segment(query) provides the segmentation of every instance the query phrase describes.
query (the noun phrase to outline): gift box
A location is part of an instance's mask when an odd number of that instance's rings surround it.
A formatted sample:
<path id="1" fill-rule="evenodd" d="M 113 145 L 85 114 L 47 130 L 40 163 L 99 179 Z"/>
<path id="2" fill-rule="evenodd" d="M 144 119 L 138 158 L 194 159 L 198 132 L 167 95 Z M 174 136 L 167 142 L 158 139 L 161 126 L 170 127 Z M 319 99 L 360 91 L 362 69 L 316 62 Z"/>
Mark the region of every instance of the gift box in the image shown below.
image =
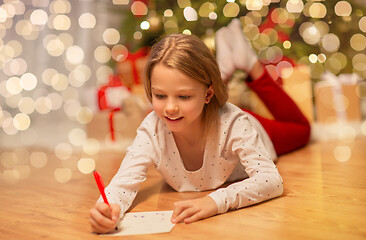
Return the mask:
<path id="1" fill-rule="evenodd" d="M 134 85 L 138 85 L 142 83 L 145 77 L 144 70 L 147 61 L 148 53 L 148 48 L 141 48 L 140 50 L 135 53 L 130 53 L 129 51 L 127 58 L 123 61 L 117 63 L 116 69 L 117 73 L 121 78 L 122 84 L 127 87 L 131 89 Z"/>
<path id="2" fill-rule="evenodd" d="M 361 115 L 360 100 L 358 92 L 358 76 L 355 74 L 340 74 L 338 77 L 330 73 L 323 74 L 322 80 L 316 83 L 314 89 L 315 94 L 316 118 L 319 123 L 331 123 L 349 121 L 361 121 Z"/>
<path id="3" fill-rule="evenodd" d="M 93 114 L 93 118 L 86 126 L 86 130 L 88 138 L 94 138 L 105 143 L 113 141 L 118 141 L 135 138 L 137 129 L 146 115 L 145 105 L 140 98 L 133 96 L 128 97 L 130 98 L 126 98 L 122 105 L 120 110 L 106 110 L 97 112 Z"/>
<path id="4" fill-rule="evenodd" d="M 130 96 L 130 92 L 128 88 L 124 86 L 123 85 L 120 77 L 116 75 L 111 75 L 110 74 L 108 83 L 98 88 L 98 105 L 100 110 L 117 110 L 120 108 L 123 101 Z"/>
<path id="5" fill-rule="evenodd" d="M 310 75 L 310 71 L 308 67 L 304 65 L 298 65 L 292 68 L 283 68 L 281 71 L 282 80 L 280 83 L 285 91 L 292 99 L 297 105 L 309 122 L 313 122 L 314 118 L 313 100 L 312 87 Z M 254 92 L 251 92 L 251 110 L 256 113 L 266 118 L 275 119 L 264 104 Z"/>

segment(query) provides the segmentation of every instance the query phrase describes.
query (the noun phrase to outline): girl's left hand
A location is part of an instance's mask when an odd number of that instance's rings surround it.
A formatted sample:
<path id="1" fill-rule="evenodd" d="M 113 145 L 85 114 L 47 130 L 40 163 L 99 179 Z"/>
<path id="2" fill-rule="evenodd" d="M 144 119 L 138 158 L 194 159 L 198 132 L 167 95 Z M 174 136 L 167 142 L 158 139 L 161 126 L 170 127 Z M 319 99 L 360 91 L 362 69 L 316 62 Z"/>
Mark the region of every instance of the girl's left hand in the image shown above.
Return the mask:
<path id="1" fill-rule="evenodd" d="M 171 219 L 172 223 L 178 223 L 184 221 L 184 223 L 190 223 L 206 218 L 216 215 L 218 213 L 218 209 L 216 204 L 214 200 L 209 196 L 205 196 L 200 198 L 176 202 L 174 205 L 174 209 L 173 214 Z"/>

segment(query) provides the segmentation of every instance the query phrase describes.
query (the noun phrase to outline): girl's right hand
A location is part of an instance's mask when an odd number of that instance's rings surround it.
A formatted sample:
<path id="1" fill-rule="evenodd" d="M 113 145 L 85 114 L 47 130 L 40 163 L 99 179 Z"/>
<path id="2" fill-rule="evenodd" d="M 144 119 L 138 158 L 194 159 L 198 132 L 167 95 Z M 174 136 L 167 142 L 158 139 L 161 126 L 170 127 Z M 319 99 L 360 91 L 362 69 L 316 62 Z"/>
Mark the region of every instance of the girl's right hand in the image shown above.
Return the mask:
<path id="1" fill-rule="evenodd" d="M 119 219 L 121 209 L 119 205 L 117 204 L 110 204 L 110 208 L 106 203 L 102 202 L 97 202 L 94 207 L 90 210 L 90 215 L 89 222 L 93 231 L 93 232 L 100 233 L 107 233 L 115 230 L 116 227 Z"/>

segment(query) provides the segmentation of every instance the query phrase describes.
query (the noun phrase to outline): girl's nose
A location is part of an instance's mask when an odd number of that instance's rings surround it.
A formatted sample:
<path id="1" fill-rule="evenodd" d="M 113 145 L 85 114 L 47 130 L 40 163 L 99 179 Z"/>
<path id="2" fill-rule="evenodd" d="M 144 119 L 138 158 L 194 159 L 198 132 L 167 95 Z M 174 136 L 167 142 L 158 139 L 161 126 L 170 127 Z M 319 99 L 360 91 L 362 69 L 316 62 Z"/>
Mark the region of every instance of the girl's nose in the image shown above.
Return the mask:
<path id="1" fill-rule="evenodd" d="M 167 106 L 166 104 L 166 109 L 165 109 L 167 113 L 172 114 L 177 113 L 179 110 L 179 108 L 176 102 L 174 101 L 168 101 Z"/>

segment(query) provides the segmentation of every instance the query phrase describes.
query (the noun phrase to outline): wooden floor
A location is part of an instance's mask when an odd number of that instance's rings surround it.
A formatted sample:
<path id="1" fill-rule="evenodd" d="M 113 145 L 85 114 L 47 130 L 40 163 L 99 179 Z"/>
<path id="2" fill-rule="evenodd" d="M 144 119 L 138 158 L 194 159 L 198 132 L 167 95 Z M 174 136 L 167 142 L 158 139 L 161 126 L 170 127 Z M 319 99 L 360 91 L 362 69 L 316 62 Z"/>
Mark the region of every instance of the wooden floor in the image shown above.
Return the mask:
<path id="1" fill-rule="evenodd" d="M 177 224 L 170 233 L 119 237 L 123 239 L 221 239 L 362 239 L 366 239 L 366 137 L 356 139 L 353 143 L 331 142 L 310 143 L 307 147 L 281 157 L 276 165 L 283 177 L 285 190 L 281 197 L 250 207 L 220 215 L 188 225 L 184 224 Z M 86 240 L 119 238 L 102 236 L 92 233 L 88 224 L 88 212 L 99 195 L 92 174 L 83 174 L 77 170 L 78 154 L 70 160 L 59 160 L 49 152 L 47 166 L 40 168 L 35 168 L 29 163 L 19 181 L 10 184 L 4 165 L 9 168 L 9 163 L 0 164 L 0 239 L 18 240 L 39 239 Z M 151 169 L 148 177 L 133 206 L 132 211 L 144 211 L 171 210 L 174 202 L 181 199 L 195 198 L 208 193 L 176 193 L 166 185 L 155 170 Z M 104 152 L 95 157 L 96 167 L 108 182 L 117 170 L 122 157 L 120 154 Z M 348 146 L 353 151 L 349 161 L 336 160 L 333 153 L 336 146 Z M 60 183 L 55 180 L 55 168 L 66 167 L 71 168 L 72 178 L 66 183 Z M 28 155 L 36 149 L 29 149 Z"/>

